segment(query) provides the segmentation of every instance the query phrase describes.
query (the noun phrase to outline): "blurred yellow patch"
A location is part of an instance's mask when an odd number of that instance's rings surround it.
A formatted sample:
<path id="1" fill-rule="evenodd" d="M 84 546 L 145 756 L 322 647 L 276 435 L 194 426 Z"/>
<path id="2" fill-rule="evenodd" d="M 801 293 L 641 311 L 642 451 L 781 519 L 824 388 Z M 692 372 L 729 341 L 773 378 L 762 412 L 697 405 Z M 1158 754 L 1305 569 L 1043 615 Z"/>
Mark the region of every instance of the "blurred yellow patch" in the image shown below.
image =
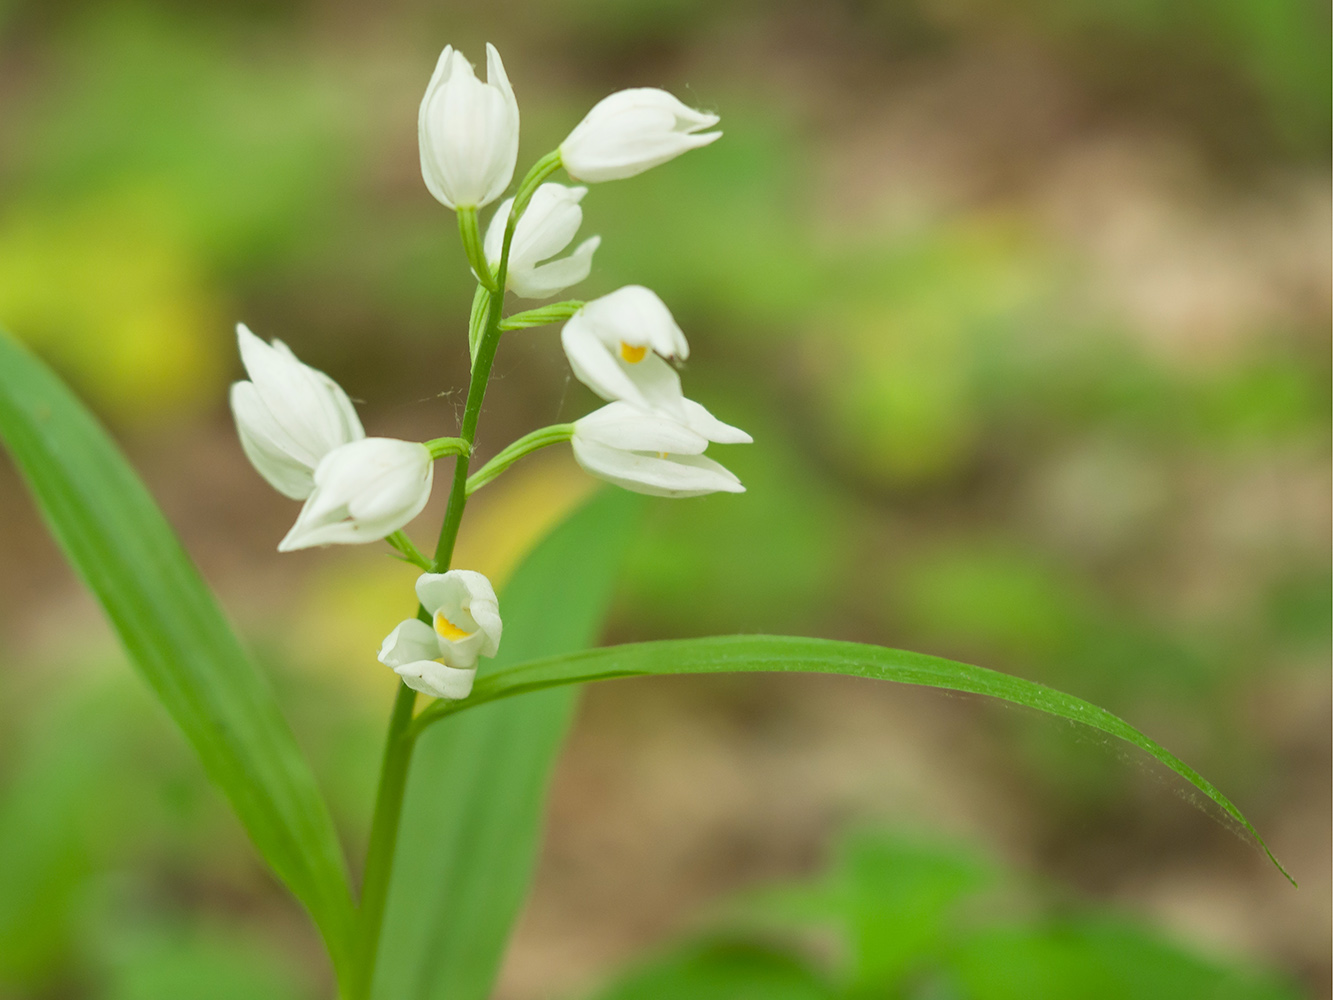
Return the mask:
<path id="1" fill-rule="evenodd" d="M 0 219 L 0 323 L 56 363 L 97 406 L 121 421 L 152 423 L 208 408 L 218 399 L 225 371 L 221 355 L 221 310 L 193 255 L 151 196 L 120 195 L 51 211 L 19 206 Z"/>

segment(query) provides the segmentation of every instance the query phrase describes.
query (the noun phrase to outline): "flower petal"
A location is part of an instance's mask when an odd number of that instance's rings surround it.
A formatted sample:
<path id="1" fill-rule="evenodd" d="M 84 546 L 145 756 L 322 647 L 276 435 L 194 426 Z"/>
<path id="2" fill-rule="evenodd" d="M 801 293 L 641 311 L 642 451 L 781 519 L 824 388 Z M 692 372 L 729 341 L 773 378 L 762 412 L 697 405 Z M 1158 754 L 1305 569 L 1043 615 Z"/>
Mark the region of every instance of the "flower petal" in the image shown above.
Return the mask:
<path id="1" fill-rule="evenodd" d="M 394 668 L 407 686 L 432 697 L 450 700 L 462 700 L 470 694 L 476 674 L 475 668 L 467 669 L 454 668 L 432 660 L 424 660 L 402 665 Z"/>
<path id="2" fill-rule="evenodd" d="M 646 346 L 665 358 L 687 359 L 689 355 L 688 342 L 665 303 L 651 289 L 638 285 L 629 285 L 587 303 L 582 310 L 586 322 L 606 345 L 614 349 L 623 343 L 633 346 Z"/>
<path id="3" fill-rule="evenodd" d="M 431 660 L 439 657 L 439 641 L 437 635 L 431 626 L 415 618 L 402 621 L 385 639 L 377 656 L 380 662 L 394 668 L 422 660 Z"/>
<path id="4" fill-rule="evenodd" d="M 575 422 L 575 435 L 579 440 L 623 451 L 662 452 L 678 454 L 702 454 L 708 445 L 707 438 L 684 424 L 643 410 L 624 402 L 612 402 Z"/>
<path id="5" fill-rule="evenodd" d="M 251 463 L 266 481 L 282 494 L 292 499 L 304 500 L 313 489 L 313 468 L 304 461 L 291 455 L 289 449 L 289 436 L 284 433 L 263 403 L 253 382 L 241 381 L 233 384 L 230 391 L 230 403 L 243 451 Z"/>
<path id="6" fill-rule="evenodd" d="M 585 280 L 590 273 L 593 255 L 602 242 L 600 236 L 593 236 L 583 242 L 568 256 L 548 263 L 541 264 L 526 272 L 510 272 L 508 286 L 516 295 L 526 298 L 547 298 Z"/>
<path id="7" fill-rule="evenodd" d="M 281 432 L 282 447 L 291 457 L 302 461 L 312 468 L 331 450 L 365 435 L 347 394 L 328 376 L 300 362 L 280 340 L 267 345 L 243 324 L 237 324 L 237 337 L 242 361 L 262 403 Z"/>
<path id="8" fill-rule="evenodd" d="M 314 471 L 315 487 L 293 526 L 278 548 L 282 552 L 319 545 L 364 543 L 379 540 L 409 522 L 426 506 L 433 478 L 433 465 L 428 448 L 418 443 L 384 438 L 367 438 L 335 449 L 323 458 Z"/>
<path id="9" fill-rule="evenodd" d="M 594 392 L 606 400 L 624 400 L 648 409 L 649 404 L 604 343 L 589 326 L 580 311 L 566 323 L 561 332 L 562 345 L 574 375 Z"/>
<path id="10" fill-rule="evenodd" d="M 744 488 L 736 477 L 722 466 L 702 455 L 659 456 L 613 449 L 593 442 L 583 441 L 576 437 L 571 442 L 574 456 L 579 465 L 592 475 L 634 492 L 673 498 L 697 496 L 715 492 L 744 492 Z"/>
<path id="11" fill-rule="evenodd" d="M 712 442 L 727 444 L 744 443 L 753 443 L 753 438 L 746 432 L 733 426 L 726 424 L 719 420 L 700 404 L 692 400 L 684 399 L 683 403 L 685 411 L 686 423 L 689 428 Z"/>

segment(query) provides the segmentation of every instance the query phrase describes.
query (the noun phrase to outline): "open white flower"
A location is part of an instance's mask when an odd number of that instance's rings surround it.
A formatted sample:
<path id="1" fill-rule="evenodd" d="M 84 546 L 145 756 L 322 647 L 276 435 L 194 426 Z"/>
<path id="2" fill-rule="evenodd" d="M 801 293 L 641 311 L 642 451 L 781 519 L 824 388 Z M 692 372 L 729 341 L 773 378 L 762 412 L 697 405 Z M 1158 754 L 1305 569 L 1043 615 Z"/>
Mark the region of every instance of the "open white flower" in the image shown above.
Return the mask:
<path id="1" fill-rule="evenodd" d="M 251 380 L 235 382 L 231 387 L 230 402 L 243 450 L 256 469 L 276 490 L 293 499 L 304 500 L 313 490 L 313 471 L 323 457 L 336 448 L 366 436 L 349 397 L 331 378 L 299 361 L 285 344 L 277 340 L 267 345 L 243 324 L 238 324 L 237 333 L 241 359 Z"/>
<path id="2" fill-rule="evenodd" d="M 569 187 L 555 183 L 545 183 L 538 187 L 516 227 L 511 245 L 506 283 L 509 290 L 523 298 L 542 298 L 551 296 L 587 278 L 590 271 L 593 255 L 600 243 L 600 236 L 594 236 L 582 242 L 571 254 L 559 260 L 550 260 L 570 245 L 582 222 L 582 211 L 579 204 L 588 189 L 584 187 Z M 511 197 L 500 204 L 489 224 L 484 241 L 484 252 L 491 269 L 497 272 L 502 252 L 504 234 L 513 201 Z"/>
<path id="3" fill-rule="evenodd" d="M 416 592 L 422 606 L 431 616 L 431 625 L 415 618 L 402 621 L 383 642 L 377 659 L 395 670 L 409 687 L 434 697 L 457 700 L 467 697 L 471 690 L 479 656 L 496 656 L 502 633 L 502 623 L 494 590 L 485 575 L 469 570 L 451 570 L 443 574 L 424 573 L 417 581 Z"/>
<path id="4" fill-rule="evenodd" d="M 709 128 L 718 123 L 719 117 L 689 108 L 668 92 L 654 88 L 636 88 L 616 92 L 596 104 L 560 145 L 561 160 L 570 176 L 582 181 L 597 182 L 630 177 L 667 161 L 689 150 L 707 145 L 721 136 L 721 131 L 700 133 L 700 129 Z"/>
<path id="5" fill-rule="evenodd" d="M 683 420 L 646 412 L 625 402 L 613 402 L 575 422 L 571 445 L 576 462 L 592 475 L 632 491 L 664 497 L 691 497 L 716 492 L 745 492 L 736 475 L 703 454 L 709 443 L 751 443 L 750 434 L 717 420 L 701 405 L 685 398 Z"/>
<path id="6" fill-rule="evenodd" d="M 511 181 L 517 157 L 519 134 L 519 115 L 516 101 L 497 50 L 487 44 L 487 83 L 477 80 L 472 66 L 459 51 L 447 46 L 440 57 L 419 109 L 419 144 L 423 178 L 433 197 L 450 208 L 480 207 L 498 198 Z"/>
<path id="7" fill-rule="evenodd" d="M 585 304 L 562 328 L 562 345 L 575 376 L 605 400 L 628 402 L 642 409 L 667 414 L 681 422 L 686 418 L 679 376 L 665 359 L 688 358 L 689 348 L 685 337 L 663 301 L 646 287 L 630 285 Z"/>
<path id="8" fill-rule="evenodd" d="M 419 443 L 387 438 L 365 438 L 331 450 L 319 463 L 313 473 L 314 488 L 291 530 L 278 546 L 280 552 L 331 544 L 357 544 L 379 540 L 398 530 L 420 513 L 429 498 L 433 477 L 433 460 L 428 447 Z"/>

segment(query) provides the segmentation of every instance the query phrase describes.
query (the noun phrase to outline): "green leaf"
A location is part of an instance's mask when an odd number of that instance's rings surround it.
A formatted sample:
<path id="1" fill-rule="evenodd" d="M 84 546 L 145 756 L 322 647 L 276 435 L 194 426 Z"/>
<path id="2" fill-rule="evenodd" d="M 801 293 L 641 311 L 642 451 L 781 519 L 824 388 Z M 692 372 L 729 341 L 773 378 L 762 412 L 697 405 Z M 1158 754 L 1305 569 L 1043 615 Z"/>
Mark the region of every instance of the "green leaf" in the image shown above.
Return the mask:
<path id="1" fill-rule="evenodd" d="M 471 364 L 475 365 L 479 345 L 487 327 L 489 315 L 490 294 L 484 285 L 479 283 L 474 293 L 469 322 L 469 345 Z"/>
<path id="2" fill-rule="evenodd" d="M 373 995 L 384 1000 L 483 1000 L 490 994 L 513 922 L 527 893 L 535 862 L 548 779 L 575 707 L 574 689 L 548 690 L 462 715 L 422 735 L 412 761 Z M 595 640 L 609 602 L 620 558 L 637 523 L 640 503 L 633 495 L 607 491 L 579 511 L 531 553 L 502 592 L 500 602 L 506 625 L 500 655 L 490 669 L 535 657 L 584 648 Z"/>
<path id="3" fill-rule="evenodd" d="M 595 1000 L 769 1000 L 834 1000 L 843 995 L 826 982 L 798 956 L 767 947 L 758 942 L 719 940 L 693 944 L 629 973 L 605 990 L 595 994 Z"/>
<path id="4" fill-rule="evenodd" d="M 1161 939 L 1157 933 L 1116 918 L 1101 915 L 1044 922 L 1035 926 L 1013 925 L 981 929 L 956 945 L 948 959 L 954 982 L 971 1000 L 1064 1000 L 1073 996 L 1085 1000 L 1258 1000 L 1298 1000 L 1300 993 L 1273 977 L 1216 964 L 1193 955 Z"/>
<path id="5" fill-rule="evenodd" d="M 225 792 L 261 854 L 312 914 L 338 967 L 344 963 L 352 921 L 352 906 L 343 858 L 331 817 L 268 684 L 239 643 L 214 598 L 151 497 L 105 430 L 49 369 L 8 336 L 0 332 L 0 432 L 52 532 L 71 563 L 102 605 L 132 660 L 196 750 L 210 778 Z"/>
<path id="6" fill-rule="evenodd" d="M 959 901 L 991 882 L 993 873 L 976 859 L 938 841 L 927 843 L 880 835 L 861 834 L 844 845 L 832 888 L 851 943 L 855 982 L 865 993 L 891 995 L 914 969 L 940 951 L 950 929 L 950 919 Z"/>
<path id="7" fill-rule="evenodd" d="M 578 300 L 569 300 L 543 306 L 514 314 L 502 320 L 499 327 L 504 331 L 514 331 L 565 322 L 583 307 L 584 303 Z"/>
<path id="8" fill-rule="evenodd" d="M 629 644 L 537 660 L 479 679 L 468 701 L 435 705 L 422 714 L 420 724 L 513 695 L 581 682 L 637 676 L 745 672 L 831 673 L 912 684 L 990 696 L 1094 728 L 1128 742 L 1147 753 L 1194 785 L 1250 836 L 1294 886 L 1294 882 L 1243 814 L 1212 784 L 1164 748 L 1115 715 L 1081 699 L 1017 677 L 929 655 L 864 644 L 803 637 L 735 635 L 731 636 Z"/>

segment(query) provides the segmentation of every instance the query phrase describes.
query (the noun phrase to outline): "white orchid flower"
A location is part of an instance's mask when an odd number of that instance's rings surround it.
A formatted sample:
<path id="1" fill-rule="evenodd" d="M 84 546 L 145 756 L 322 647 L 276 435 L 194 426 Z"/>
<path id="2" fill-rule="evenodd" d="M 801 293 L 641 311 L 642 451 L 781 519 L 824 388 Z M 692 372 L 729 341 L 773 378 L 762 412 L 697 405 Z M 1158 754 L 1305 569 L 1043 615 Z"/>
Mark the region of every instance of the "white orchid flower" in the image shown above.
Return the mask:
<path id="1" fill-rule="evenodd" d="M 313 473 L 314 488 L 291 530 L 277 547 L 282 552 L 330 544 L 357 544 L 380 540 L 398 530 L 420 513 L 429 498 L 433 477 L 433 460 L 429 448 L 419 443 L 387 438 L 363 438 L 332 450 L 319 462 Z"/>
<path id="2" fill-rule="evenodd" d="M 545 183 L 538 187 L 515 228 L 508 264 L 507 288 L 522 298 L 546 298 L 586 279 L 590 271 L 593 255 L 600 243 L 600 237 L 594 236 L 584 241 L 569 255 L 559 260 L 550 260 L 570 245 L 582 222 L 582 212 L 579 203 L 587 192 L 586 187 L 569 187 L 555 183 Z M 511 197 L 500 204 L 488 227 L 484 242 L 484 252 L 491 269 L 497 272 L 502 252 L 504 235 L 513 201 Z"/>
<path id="3" fill-rule="evenodd" d="M 680 420 L 642 410 L 625 402 L 613 402 L 574 422 L 571 443 L 576 462 L 590 474 L 631 491 L 665 497 L 690 497 L 716 492 L 745 492 L 737 477 L 721 465 L 703 455 L 708 443 L 749 443 L 753 440 L 746 432 L 717 420 L 702 405 L 687 399 L 683 401 L 684 418 Z"/>
<path id="4" fill-rule="evenodd" d="M 459 51 L 447 46 L 440 57 L 419 109 L 419 142 L 422 172 L 426 185 L 437 200 L 452 209 L 485 206 L 500 196 L 511 181 L 517 157 L 519 134 L 518 106 L 498 52 L 491 44 L 487 44 L 487 83 L 477 80 L 472 66 Z"/>
<path id="5" fill-rule="evenodd" d="M 707 145 L 721 136 L 721 131 L 700 133 L 699 129 L 710 128 L 718 123 L 719 117 L 689 108 L 668 92 L 654 88 L 637 88 L 619 91 L 600 101 L 572 131 L 559 148 L 562 162 L 570 176 L 585 182 L 599 182 L 630 177 L 670 160 L 689 150 Z"/>
<path id="6" fill-rule="evenodd" d="M 479 656 L 496 656 L 502 633 L 502 623 L 494 590 L 485 575 L 469 570 L 451 570 L 442 574 L 424 573 L 416 582 L 416 592 L 422 606 L 431 616 L 431 625 L 415 618 L 402 621 L 383 642 L 377 659 L 395 670 L 409 687 L 433 697 L 457 700 L 470 695 Z"/>
<path id="7" fill-rule="evenodd" d="M 238 381 L 231 386 L 230 401 L 243 451 L 257 470 L 276 490 L 292 499 L 303 500 L 311 494 L 314 468 L 331 450 L 366 436 L 348 395 L 331 378 L 299 361 L 285 344 L 277 340 L 267 345 L 243 324 L 238 324 L 237 331 L 240 354 L 250 381 Z"/>
<path id="8" fill-rule="evenodd" d="M 630 285 L 585 304 L 562 328 L 562 345 L 575 376 L 605 400 L 628 402 L 644 410 L 663 413 L 681 421 L 687 419 L 679 376 L 666 359 L 686 359 L 690 351 L 685 337 L 663 301 L 646 287 Z"/>

